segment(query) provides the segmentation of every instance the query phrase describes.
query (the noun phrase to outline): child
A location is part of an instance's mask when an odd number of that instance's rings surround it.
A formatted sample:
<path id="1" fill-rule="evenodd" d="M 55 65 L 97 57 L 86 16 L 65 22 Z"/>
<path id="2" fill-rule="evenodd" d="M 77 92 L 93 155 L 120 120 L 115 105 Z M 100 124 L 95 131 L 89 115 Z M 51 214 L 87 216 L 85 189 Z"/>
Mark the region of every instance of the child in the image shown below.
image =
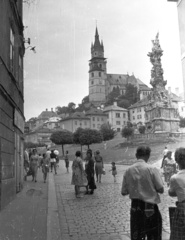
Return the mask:
<path id="1" fill-rule="evenodd" d="M 112 162 L 111 165 L 112 165 L 112 169 L 109 171 L 112 171 L 112 174 L 114 178 L 114 182 L 116 182 L 116 178 L 117 172 L 115 162 Z"/>
<path id="2" fill-rule="evenodd" d="M 69 172 L 69 164 L 68 151 L 66 151 L 65 157 L 64 160 L 65 158 L 65 163 L 67 171 L 68 174 Z"/>

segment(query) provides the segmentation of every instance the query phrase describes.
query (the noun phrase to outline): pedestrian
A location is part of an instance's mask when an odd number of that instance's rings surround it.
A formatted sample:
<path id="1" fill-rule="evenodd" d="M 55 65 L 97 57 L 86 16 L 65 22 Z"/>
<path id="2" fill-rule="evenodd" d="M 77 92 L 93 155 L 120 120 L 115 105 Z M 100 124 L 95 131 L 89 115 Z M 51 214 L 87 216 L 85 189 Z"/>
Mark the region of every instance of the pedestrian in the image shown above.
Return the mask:
<path id="1" fill-rule="evenodd" d="M 37 153 L 37 151 L 38 150 L 34 149 L 33 148 L 32 153 L 30 157 L 30 171 L 31 169 L 33 179 L 31 180 L 37 182 L 37 177 L 38 167 L 39 157 Z"/>
<path id="2" fill-rule="evenodd" d="M 116 182 L 116 177 L 117 173 L 116 166 L 115 162 L 112 162 L 111 165 L 112 165 L 112 169 L 109 171 L 112 171 L 113 179 L 114 177 L 114 182 Z"/>
<path id="3" fill-rule="evenodd" d="M 178 148 L 175 152 L 175 160 L 177 163 L 179 167 L 179 172 L 171 177 L 170 182 L 170 186 L 168 192 L 171 197 L 177 197 L 178 202 L 176 202 L 177 207 L 175 210 L 172 222 L 171 229 L 170 240 L 184 240 L 185 238 L 185 148 L 180 147 L 182 148 Z"/>
<path id="4" fill-rule="evenodd" d="M 102 183 L 101 182 L 101 178 L 103 170 L 104 165 L 103 163 L 103 159 L 101 155 L 100 156 L 100 151 L 98 150 L 96 151 L 95 160 L 95 168 L 96 178 L 96 182 Z"/>
<path id="5" fill-rule="evenodd" d="M 54 150 L 54 154 L 56 155 L 56 168 L 60 167 L 59 166 L 59 151 L 58 150 Z"/>
<path id="6" fill-rule="evenodd" d="M 68 174 L 69 172 L 69 160 L 68 151 L 66 151 L 64 158 L 65 162 L 65 166 Z"/>
<path id="7" fill-rule="evenodd" d="M 80 194 L 80 187 L 86 187 L 88 183 L 87 184 L 87 180 L 85 172 L 83 165 L 83 162 L 81 156 L 81 152 L 79 151 L 77 151 L 75 155 L 75 159 L 73 160 L 72 167 L 72 179 L 71 184 L 75 186 L 75 194 L 77 198 L 83 197 Z"/>
<path id="8" fill-rule="evenodd" d="M 40 153 L 39 155 L 38 168 L 40 168 L 42 159 L 43 159 L 43 157 Z"/>
<path id="9" fill-rule="evenodd" d="M 84 158 L 85 162 L 85 170 L 87 177 L 88 184 L 86 188 L 86 194 L 93 194 L 95 189 L 96 189 L 96 186 L 94 178 L 94 172 L 95 174 L 94 167 L 94 161 L 92 157 L 92 150 L 90 149 L 88 149 L 86 155 L 85 160 Z M 88 191 L 90 188 L 90 192 Z"/>
<path id="10" fill-rule="evenodd" d="M 167 146 L 165 146 L 165 149 L 163 151 L 163 157 L 162 161 L 161 168 L 163 168 L 164 160 L 166 158 L 168 150 Z"/>
<path id="11" fill-rule="evenodd" d="M 53 171 L 53 167 L 56 175 L 57 174 L 56 165 L 56 153 L 55 155 L 54 150 L 51 150 L 50 158 L 50 162 L 51 172 Z"/>
<path id="12" fill-rule="evenodd" d="M 121 193 L 124 196 L 128 194 L 131 200 L 130 220 L 131 236 L 131 240 L 139 240 L 147 238 L 149 240 L 162 240 L 162 218 L 159 210 L 157 205 L 160 201 L 159 193 L 164 193 L 163 182 L 158 169 L 148 163 L 149 157 L 150 157 L 151 149 L 147 146 L 141 146 L 137 148 L 136 153 L 137 162 L 128 168 L 125 172 L 123 178 Z"/>
<path id="13" fill-rule="evenodd" d="M 41 164 L 43 174 L 44 184 L 46 182 L 48 171 L 49 173 L 49 167 L 50 161 L 46 154 L 47 153 L 43 153 L 43 156 L 40 164 Z"/>
<path id="14" fill-rule="evenodd" d="M 27 174 L 29 170 L 29 154 L 27 150 L 28 149 L 25 149 L 24 154 L 24 179 L 26 182 L 27 178 Z"/>
<path id="15" fill-rule="evenodd" d="M 168 151 L 166 155 L 166 159 L 165 157 L 163 165 L 164 177 L 165 181 L 167 184 L 168 187 L 169 185 L 170 179 L 173 174 L 175 174 L 176 170 L 176 165 L 175 161 L 172 157 L 172 152 L 170 151 Z"/>

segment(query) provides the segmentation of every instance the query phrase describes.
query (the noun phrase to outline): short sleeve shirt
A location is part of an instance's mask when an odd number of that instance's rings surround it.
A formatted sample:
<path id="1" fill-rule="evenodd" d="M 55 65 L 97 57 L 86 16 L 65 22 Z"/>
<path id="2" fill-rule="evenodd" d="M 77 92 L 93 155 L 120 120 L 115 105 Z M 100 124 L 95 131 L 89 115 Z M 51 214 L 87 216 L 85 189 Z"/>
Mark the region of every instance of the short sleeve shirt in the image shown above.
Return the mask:
<path id="1" fill-rule="evenodd" d="M 177 174 L 173 175 L 170 180 L 170 186 L 169 191 L 172 192 L 176 193 L 177 197 L 179 202 L 183 202 L 181 201 L 185 200 L 185 170 L 180 170 Z"/>
<path id="2" fill-rule="evenodd" d="M 138 161 L 125 171 L 123 178 L 121 193 L 125 195 L 128 194 L 131 199 L 138 199 L 142 200 L 146 202 L 157 204 L 160 203 L 160 199 L 159 195 L 156 190 L 163 188 L 163 182 L 159 172 L 158 169 L 147 163 L 144 160 L 140 159 Z"/>

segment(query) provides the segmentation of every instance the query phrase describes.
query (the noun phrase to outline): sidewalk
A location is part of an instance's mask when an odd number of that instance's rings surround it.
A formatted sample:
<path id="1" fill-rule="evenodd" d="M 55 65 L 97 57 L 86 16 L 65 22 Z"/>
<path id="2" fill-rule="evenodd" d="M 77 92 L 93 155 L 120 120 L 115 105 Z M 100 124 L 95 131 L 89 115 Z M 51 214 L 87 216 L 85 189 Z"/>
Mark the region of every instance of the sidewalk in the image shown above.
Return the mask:
<path id="1" fill-rule="evenodd" d="M 122 177 L 122 174 L 128 166 L 120 166 L 121 172 L 116 185 L 107 183 L 110 181 L 108 171 L 111 165 L 104 165 L 107 172 L 105 178 L 105 182 L 98 186 L 95 196 L 92 197 L 88 196 L 80 200 L 75 199 L 72 185 L 70 185 L 71 174 L 65 174 L 65 169 L 63 161 L 60 161 L 60 165 L 57 176 L 50 173 L 46 184 L 43 181 L 41 168 L 38 172 L 38 179 L 37 183 L 31 181 L 32 177 L 28 177 L 28 178 L 24 185 L 24 188 L 6 208 L 0 212 L 0 240 L 66 240 L 70 239 L 91 240 L 104 239 L 99 236 L 105 237 L 104 240 L 129 240 L 129 207 L 130 201 L 128 200 L 125 206 L 121 203 L 119 203 L 120 200 L 116 197 L 120 191 L 120 185 Z M 79 210 L 83 215 L 78 215 L 76 221 L 85 221 L 80 227 L 85 230 L 85 222 L 92 231 L 93 232 L 93 227 L 99 227 L 97 221 L 96 225 L 92 226 L 89 224 L 96 222 L 93 216 L 95 213 L 97 217 L 103 217 L 102 214 L 105 214 L 104 221 L 104 225 L 108 223 L 114 218 L 112 209 L 115 209 L 118 217 L 114 220 L 115 224 L 119 219 L 121 235 L 114 233 L 110 228 L 109 239 L 100 228 L 100 233 L 96 235 L 92 234 L 90 238 L 86 239 L 86 234 L 83 239 L 81 238 L 76 238 L 73 233 L 73 236 L 65 234 L 70 230 L 70 226 L 74 231 L 78 227 L 74 225 L 73 218 L 76 218 L 76 213 L 74 215 L 74 210 L 79 207 L 77 210 L 77 215 Z M 90 217 L 86 212 L 81 212 L 85 203 L 85 205 L 92 204 L 96 212 L 92 212 Z M 128 221 L 126 234 L 123 232 L 122 227 L 124 221 Z M 169 240 L 169 232 L 163 232 L 163 240 Z M 123 218 L 121 214 L 122 208 L 126 209 L 124 215 L 126 219 Z M 113 200 L 110 193 L 109 195 L 109 188 L 111 189 L 114 198 Z M 113 206 L 111 201 L 116 201 L 116 208 Z M 102 209 L 97 209 L 96 204 L 99 203 Z M 67 222 L 63 221 L 66 216 L 68 217 Z M 112 211 L 112 216 L 108 213 Z M 71 207 L 73 208 L 71 212 Z"/>

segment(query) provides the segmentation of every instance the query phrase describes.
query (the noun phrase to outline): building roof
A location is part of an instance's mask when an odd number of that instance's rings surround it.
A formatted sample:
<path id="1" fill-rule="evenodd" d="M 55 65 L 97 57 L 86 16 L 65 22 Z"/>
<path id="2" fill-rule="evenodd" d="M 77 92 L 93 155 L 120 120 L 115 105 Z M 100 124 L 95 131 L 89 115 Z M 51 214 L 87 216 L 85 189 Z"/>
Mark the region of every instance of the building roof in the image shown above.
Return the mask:
<path id="1" fill-rule="evenodd" d="M 94 108 L 92 108 L 85 113 L 86 116 L 91 115 L 97 115 L 106 116 L 106 115 L 102 110 Z"/>
<path id="2" fill-rule="evenodd" d="M 38 117 L 38 119 L 48 119 L 52 117 L 57 117 L 58 116 L 56 112 L 52 111 L 48 111 L 47 109 L 41 113 Z"/>
<path id="3" fill-rule="evenodd" d="M 114 104 L 115 105 L 108 106 L 104 108 L 103 112 L 114 111 L 129 111 L 127 109 L 123 108 L 120 107 Z"/>
<path id="4" fill-rule="evenodd" d="M 147 85 L 143 84 L 140 84 L 139 86 L 139 90 L 142 91 L 152 91 L 151 88 L 150 89 Z"/>
<path id="5" fill-rule="evenodd" d="M 128 109 L 136 108 L 140 107 L 145 106 L 148 104 L 148 98 L 146 98 L 148 97 L 144 98 L 141 100 L 130 106 Z"/>
<path id="6" fill-rule="evenodd" d="M 67 117 L 61 120 L 60 121 L 60 122 L 72 119 L 84 119 L 88 120 L 90 119 L 86 116 L 85 115 L 83 112 L 76 112 L 74 113 L 73 113 Z"/>

